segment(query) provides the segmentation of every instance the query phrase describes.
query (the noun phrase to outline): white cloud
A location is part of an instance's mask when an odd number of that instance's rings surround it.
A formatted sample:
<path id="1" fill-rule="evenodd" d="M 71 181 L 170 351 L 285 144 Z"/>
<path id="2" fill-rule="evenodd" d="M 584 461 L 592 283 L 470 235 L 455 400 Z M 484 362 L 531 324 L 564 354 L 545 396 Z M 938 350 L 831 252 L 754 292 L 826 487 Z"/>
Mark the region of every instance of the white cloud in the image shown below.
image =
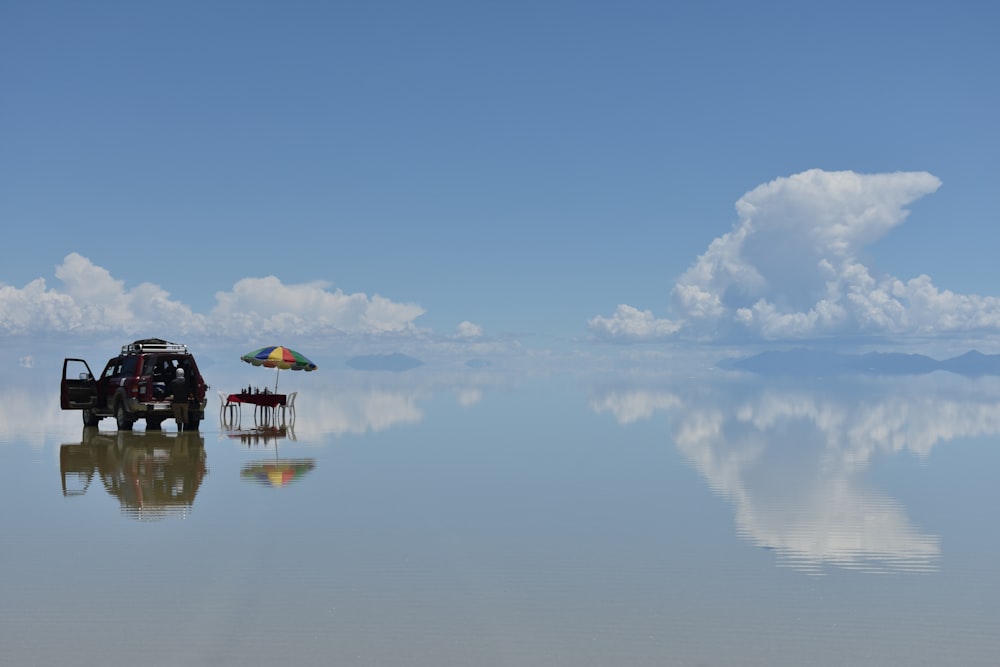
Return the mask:
<path id="1" fill-rule="evenodd" d="M 641 311 L 631 306 L 623 304 L 618 306 L 614 315 L 608 318 L 598 316 L 591 319 L 589 325 L 592 331 L 602 338 L 626 342 L 634 341 L 663 339 L 676 332 L 680 328 L 678 324 L 670 321 L 656 318 L 651 311 Z"/>
<path id="2" fill-rule="evenodd" d="M 225 333 L 236 334 L 250 329 L 266 333 L 325 334 L 339 332 L 351 334 L 396 333 L 417 331 L 413 321 L 425 311 L 415 304 L 398 304 L 377 294 L 371 297 L 362 293 L 346 294 L 339 289 L 331 293 L 325 281 L 285 286 L 275 275 L 262 278 L 245 278 L 237 282 L 231 292 L 218 292 L 216 296 L 217 304 L 210 314 L 211 320 Z"/>
<path id="3" fill-rule="evenodd" d="M 480 325 L 467 321 L 462 321 L 457 327 L 456 334 L 458 338 L 465 339 L 481 338 L 483 334 L 483 330 Z"/>
<path id="4" fill-rule="evenodd" d="M 926 274 L 906 281 L 887 275 L 875 275 L 862 259 L 865 249 L 907 218 L 909 204 L 941 187 L 938 178 L 926 172 L 865 174 L 811 170 L 790 177 L 780 178 L 749 191 L 735 203 L 739 220 L 731 231 L 712 241 L 704 254 L 679 278 L 670 295 L 671 319 L 659 318 L 649 311 L 621 304 L 612 317 L 597 316 L 590 321 L 590 330 L 599 337 L 625 342 L 657 340 L 669 336 L 693 340 L 769 340 L 854 335 L 927 336 L 1000 330 L 1000 297 L 957 294 L 937 288 Z"/>
<path id="5" fill-rule="evenodd" d="M 9 335 L 69 332 L 79 334 L 103 333 L 138 334 L 149 331 L 216 336 L 241 336 L 250 331 L 260 334 L 328 335 L 332 333 L 361 334 L 416 333 L 414 320 L 425 312 L 419 305 L 397 303 L 379 295 L 345 294 L 340 290 L 332 291 L 322 282 L 286 285 L 275 277 L 239 279 L 230 292 L 217 292 L 216 305 L 208 314 L 196 313 L 158 286 L 146 282 L 129 289 L 106 269 L 73 252 L 56 269 L 55 275 L 62 283 L 62 288 L 50 288 L 42 277 L 20 289 L 0 284 L 0 331 Z"/>
<path id="6" fill-rule="evenodd" d="M 127 290 L 123 283 L 112 278 L 109 272 L 76 253 L 71 253 L 56 270 L 56 276 L 64 285 L 63 289 L 50 289 L 43 278 L 36 279 L 21 289 L 5 285 L 0 287 L 0 331 L 13 335 L 66 332 L 83 333 L 119 332 L 133 334 L 155 327 L 162 328 L 167 322 L 172 330 L 184 333 L 205 331 L 206 325 L 204 316 L 193 314 L 189 308 L 169 298 L 169 293 L 152 284 L 144 283 Z"/>

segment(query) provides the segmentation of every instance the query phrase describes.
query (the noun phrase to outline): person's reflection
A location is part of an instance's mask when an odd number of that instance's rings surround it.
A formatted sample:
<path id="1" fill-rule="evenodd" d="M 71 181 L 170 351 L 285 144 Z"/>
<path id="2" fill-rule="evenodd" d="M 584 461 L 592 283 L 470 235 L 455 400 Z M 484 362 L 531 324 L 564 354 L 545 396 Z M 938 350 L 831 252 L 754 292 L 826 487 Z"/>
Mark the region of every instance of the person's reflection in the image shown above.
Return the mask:
<path id="1" fill-rule="evenodd" d="M 171 515 L 183 515 L 190 509 L 207 470 L 203 435 L 197 432 L 102 432 L 93 427 L 84 427 L 81 443 L 64 443 L 59 450 L 63 495 L 68 496 L 83 495 L 97 475 L 107 492 L 119 500 L 123 513 L 131 517 L 144 520 L 156 520 Z"/>

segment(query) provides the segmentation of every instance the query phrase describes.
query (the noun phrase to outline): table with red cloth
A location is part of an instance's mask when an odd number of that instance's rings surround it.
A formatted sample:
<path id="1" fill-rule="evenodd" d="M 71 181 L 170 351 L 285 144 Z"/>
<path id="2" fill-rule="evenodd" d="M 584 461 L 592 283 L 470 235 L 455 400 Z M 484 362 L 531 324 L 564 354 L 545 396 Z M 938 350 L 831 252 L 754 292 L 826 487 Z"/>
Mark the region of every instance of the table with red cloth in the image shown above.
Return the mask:
<path id="1" fill-rule="evenodd" d="M 242 392 L 228 395 L 226 402 L 240 404 L 246 403 L 254 405 L 254 415 L 255 421 L 269 423 L 276 420 L 276 412 L 278 408 L 286 405 L 287 401 L 287 395 L 274 393 L 255 393 Z"/>
<path id="2" fill-rule="evenodd" d="M 254 393 L 240 392 L 242 393 L 231 394 L 227 397 L 227 401 L 231 403 L 248 403 L 263 407 L 273 408 L 285 405 L 287 400 L 287 394 L 265 393 Z"/>

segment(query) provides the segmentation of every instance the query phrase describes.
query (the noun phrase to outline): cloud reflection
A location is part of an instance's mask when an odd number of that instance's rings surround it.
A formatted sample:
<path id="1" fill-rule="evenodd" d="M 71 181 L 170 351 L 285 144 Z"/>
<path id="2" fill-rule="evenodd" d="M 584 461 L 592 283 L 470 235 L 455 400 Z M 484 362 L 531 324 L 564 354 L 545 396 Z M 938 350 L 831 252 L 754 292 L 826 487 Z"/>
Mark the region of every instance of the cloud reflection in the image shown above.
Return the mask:
<path id="1" fill-rule="evenodd" d="M 673 441 L 715 491 L 733 502 L 738 533 L 756 546 L 774 550 L 782 564 L 820 574 L 827 565 L 870 571 L 926 571 L 936 569 L 940 553 L 939 536 L 927 534 L 909 520 L 903 505 L 866 481 L 865 473 L 876 458 L 904 452 L 924 457 L 941 444 L 957 438 L 1000 434 L 1000 392 L 997 383 L 967 382 L 965 391 L 953 392 L 926 382 L 865 383 L 833 391 L 741 383 L 704 387 L 610 390 L 598 393 L 589 404 L 594 412 L 609 412 L 623 425 L 661 413 L 670 418 Z"/>
<path id="2" fill-rule="evenodd" d="M 318 373 L 297 384 L 294 435 L 301 443 L 326 442 L 330 437 L 357 436 L 382 432 L 392 428 L 419 424 L 425 417 L 424 405 L 436 396 L 453 396 L 458 405 L 466 409 L 484 400 L 484 391 L 510 386 L 509 379 L 491 374 L 470 372 L 413 374 L 405 373 L 372 373 L 351 370 L 322 374 Z M 244 411 L 241 421 L 244 425 L 253 425 L 252 413 Z M 222 379 L 221 386 L 236 386 L 240 381 Z M 219 412 L 218 402 L 207 408 Z"/>
<path id="3" fill-rule="evenodd" d="M 423 395 L 419 390 L 364 388 L 301 393 L 297 400 L 296 436 L 306 439 L 329 435 L 338 436 L 351 434 L 360 435 L 371 432 L 379 432 L 398 425 L 419 423 L 425 415 L 416 403 Z"/>
<path id="4" fill-rule="evenodd" d="M 57 379 L 54 390 L 43 391 L 24 385 L 0 389 L 0 441 L 10 441 L 15 438 L 21 442 L 37 448 L 43 447 L 46 443 L 67 433 L 77 431 L 83 426 L 80 411 L 64 411 L 60 410 Z"/>

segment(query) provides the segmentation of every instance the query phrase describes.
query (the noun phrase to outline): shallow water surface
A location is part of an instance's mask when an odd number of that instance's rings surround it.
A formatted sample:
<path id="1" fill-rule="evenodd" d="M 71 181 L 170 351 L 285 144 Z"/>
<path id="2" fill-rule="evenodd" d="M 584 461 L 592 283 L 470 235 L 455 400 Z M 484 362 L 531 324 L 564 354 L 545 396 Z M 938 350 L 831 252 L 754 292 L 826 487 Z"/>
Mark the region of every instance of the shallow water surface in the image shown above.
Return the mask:
<path id="1" fill-rule="evenodd" d="M 0 645 L 4 664 L 29 665 L 769 665 L 995 665 L 1000 654 L 1000 540 L 995 512 L 1000 496 L 992 477 L 1000 462 L 1000 383 L 989 380 L 862 380 L 819 386 L 735 378 L 641 379 L 615 377 L 436 381 L 424 375 L 390 374 L 347 386 L 300 380 L 294 425 L 258 429 L 246 406 L 239 426 L 222 421 L 214 394 L 209 417 L 198 433 L 115 431 L 113 419 L 86 430 L 76 414 L 59 411 L 57 390 L 1 389 L 0 464 L 5 473 L 0 490 Z"/>

